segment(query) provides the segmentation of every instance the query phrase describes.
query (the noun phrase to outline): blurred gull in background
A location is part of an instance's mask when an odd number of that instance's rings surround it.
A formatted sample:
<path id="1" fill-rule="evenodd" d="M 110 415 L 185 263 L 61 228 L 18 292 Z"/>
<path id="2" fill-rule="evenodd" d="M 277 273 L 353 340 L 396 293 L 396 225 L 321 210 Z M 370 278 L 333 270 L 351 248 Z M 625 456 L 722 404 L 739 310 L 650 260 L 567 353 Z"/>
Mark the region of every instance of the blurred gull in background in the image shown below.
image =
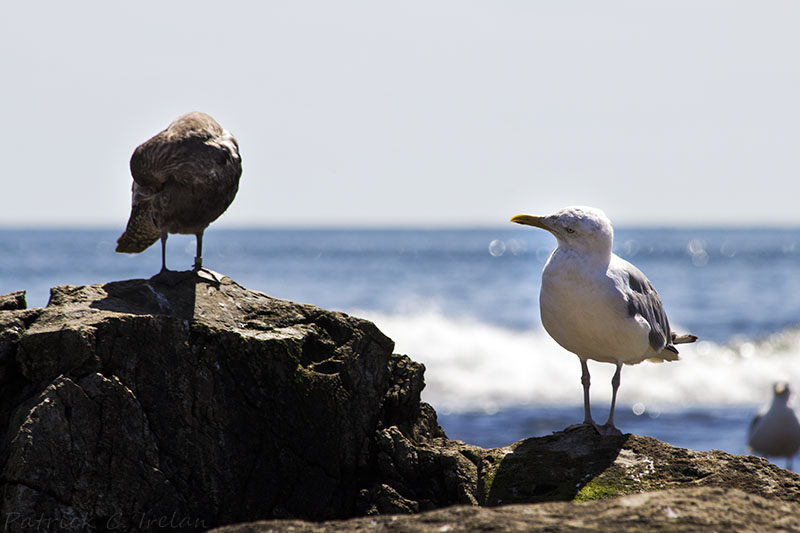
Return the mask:
<path id="1" fill-rule="evenodd" d="M 748 435 L 748 444 L 752 451 L 759 455 L 767 457 L 785 457 L 787 461 L 787 469 L 792 470 L 792 460 L 800 448 L 800 424 L 793 409 L 788 405 L 790 390 L 788 384 L 779 382 L 774 385 L 772 405 L 754 417 L 750 425 Z"/>

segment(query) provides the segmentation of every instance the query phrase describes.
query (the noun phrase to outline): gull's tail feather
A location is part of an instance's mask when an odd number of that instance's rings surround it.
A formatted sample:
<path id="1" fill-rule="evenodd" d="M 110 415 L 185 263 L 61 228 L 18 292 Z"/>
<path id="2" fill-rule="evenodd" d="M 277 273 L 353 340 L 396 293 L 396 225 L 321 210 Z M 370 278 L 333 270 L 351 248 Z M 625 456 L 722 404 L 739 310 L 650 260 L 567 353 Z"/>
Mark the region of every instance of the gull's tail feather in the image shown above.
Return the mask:
<path id="1" fill-rule="evenodd" d="M 692 343 L 698 340 L 697 336 L 690 334 L 679 335 L 673 332 L 672 331 L 671 336 L 672 344 L 679 344 Z"/>
<path id="2" fill-rule="evenodd" d="M 658 363 L 662 363 L 666 361 L 677 361 L 681 359 L 676 348 L 670 344 L 666 346 L 659 352 L 657 357 L 647 358 L 646 360 L 650 362 Z"/>
<path id="3" fill-rule="evenodd" d="M 679 344 L 692 343 L 698 340 L 697 336 L 690 334 L 679 335 L 674 332 L 671 332 L 671 343 L 666 345 L 661 352 L 659 352 L 658 357 L 648 358 L 647 361 L 659 363 L 667 361 L 676 361 L 681 359 L 678 350 L 674 345 Z"/>
<path id="4" fill-rule="evenodd" d="M 116 252 L 121 253 L 138 253 L 143 251 L 158 240 L 162 234 L 153 220 L 152 211 L 150 202 L 141 202 L 132 206 L 131 214 L 125 232 L 118 238 Z"/>

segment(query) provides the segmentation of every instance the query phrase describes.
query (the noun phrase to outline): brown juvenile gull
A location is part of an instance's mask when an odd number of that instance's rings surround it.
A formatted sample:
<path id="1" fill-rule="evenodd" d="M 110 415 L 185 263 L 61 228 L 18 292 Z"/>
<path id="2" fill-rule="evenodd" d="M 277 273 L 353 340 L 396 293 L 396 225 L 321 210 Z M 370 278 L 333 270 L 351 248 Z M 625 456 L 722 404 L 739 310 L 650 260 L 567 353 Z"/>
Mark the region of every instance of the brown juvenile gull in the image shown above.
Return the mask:
<path id="1" fill-rule="evenodd" d="M 179 117 L 164 130 L 136 148 L 130 160 L 130 168 L 133 179 L 132 192 L 132 208 L 125 232 L 118 238 L 116 252 L 138 254 L 160 239 L 162 248 L 162 267 L 159 275 L 171 273 L 166 267 L 166 243 L 169 233 L 196 235 L 196 254 L 193 271 L 202 270 L 202 239 L 204 230 L 226 210 L 236 195 L 242 168 L 237 141 L 230 132 L 224 129 L 209 115 L 199 112 L 191 112 Z"/>
<path id="2" fill-rule="evenodd" d="M 788 384 L 779 382 L 773 386 L 773 400 L 768 410 L 763 411 L 754 417 L 750 425 L 748 433 L 748 444 L 751 450 L 759 455 L 767 457 L 785 457 L 787 461 L 787 469 L 792 470 L 792 458 L 800 449 L 800 424 L 794 411 L 788 404 L 790 393 Z"/>
<path id="3" fill-rule="evenodd" d="M 557 247 L 550 256 L 543 270 L 540 297 L 540 309 L 543 326 L 556 342 L 579 357 L 581 363 L 585 418 L 582 424 L 592 426 L 601 434 L 622 434 L 614 425 L 615 404 L 623 364 L 635 365 L 645 360 L 658 362 L 679 360 L 676 344 L 694 342 L 698 338 L 692 335 L 677 336 L 671 329 L 658 294 L 646 276 L 635 266 L 612 253 L 613 231 L 610 221 L 601 210 L 589 207 L 569 207 L 549 216 L 516 215 L 510 221 L 546 229 L 557 238 Z M 590 378 L 587 363 L 588 359 L 616 364 L 616 371 L 612 379 L 612 398 L 608 421 L 600 427 L 591 417 L 589 394 Z"/>

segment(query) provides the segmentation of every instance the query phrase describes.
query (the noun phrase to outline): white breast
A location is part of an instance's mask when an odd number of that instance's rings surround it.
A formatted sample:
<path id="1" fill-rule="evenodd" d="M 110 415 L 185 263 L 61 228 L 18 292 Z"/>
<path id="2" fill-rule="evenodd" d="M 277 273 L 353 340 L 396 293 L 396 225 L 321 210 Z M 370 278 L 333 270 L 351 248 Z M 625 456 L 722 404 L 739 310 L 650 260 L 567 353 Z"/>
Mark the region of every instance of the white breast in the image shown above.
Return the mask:
<path id="1" fill-rule="evenodd" d="M 762 416 L 758 424 L 752 430 L 749 440 L 749 444 L 756 452 L 769 457 L 788 457 L 796 454 L 800 445 L 800 425 L 792 409 L 786 405 L 777 405 L 773 404 L 767 413 Z"/>
<path id="2" fill-rule="evenodd" d="M 648 338 L 650 327 L 643 318 L 630 316 L 625 297 L 608 271 L 608 266 L 587 264 L 583 257 L 573 253 L 556 250 L 544 268 L 540 298 L 541 319 L 547 332 L 562 346 L 580 357 L 604 362 L 636 364 L 653 355 Z"/>

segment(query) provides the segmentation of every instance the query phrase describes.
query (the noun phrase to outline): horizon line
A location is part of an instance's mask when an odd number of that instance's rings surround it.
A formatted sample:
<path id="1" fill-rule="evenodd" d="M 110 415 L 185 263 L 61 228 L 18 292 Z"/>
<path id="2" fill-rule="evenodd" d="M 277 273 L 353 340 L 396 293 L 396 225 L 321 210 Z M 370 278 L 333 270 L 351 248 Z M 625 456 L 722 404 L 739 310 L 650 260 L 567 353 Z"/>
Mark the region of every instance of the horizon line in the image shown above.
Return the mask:
<path id="1" fill-rule="evenodd" d="M 258 230 L 269 231 L 386 231 L 398 230 L 419 231 L 464 231 L 499 230 L 526 231 L 526 229 L 509 222 L 504 224 L 485 224 L 459 225 L 455 223 L 388 223 L 384 224 L 350 223 L 333 224 L 287 223 L 280 224 L 258 223 L 249 224 L 233 223 L 213 224 L 213 230 L 248 231 Z M 779 229 L 783 230 L 800 229 L 800 221 L 748 224 L 728 222 L 673 223 L 634 223 L 622 222 L 614 225 L 615 230 L 760 230 Z M 0 231 L 63 231 L 118 230 L 121 234 L 125 228 L 125 224 L 109 223 L 69 223 L 57 222 L 28 224 L 28 223 L 11 224 L 0 222 Z"/>

